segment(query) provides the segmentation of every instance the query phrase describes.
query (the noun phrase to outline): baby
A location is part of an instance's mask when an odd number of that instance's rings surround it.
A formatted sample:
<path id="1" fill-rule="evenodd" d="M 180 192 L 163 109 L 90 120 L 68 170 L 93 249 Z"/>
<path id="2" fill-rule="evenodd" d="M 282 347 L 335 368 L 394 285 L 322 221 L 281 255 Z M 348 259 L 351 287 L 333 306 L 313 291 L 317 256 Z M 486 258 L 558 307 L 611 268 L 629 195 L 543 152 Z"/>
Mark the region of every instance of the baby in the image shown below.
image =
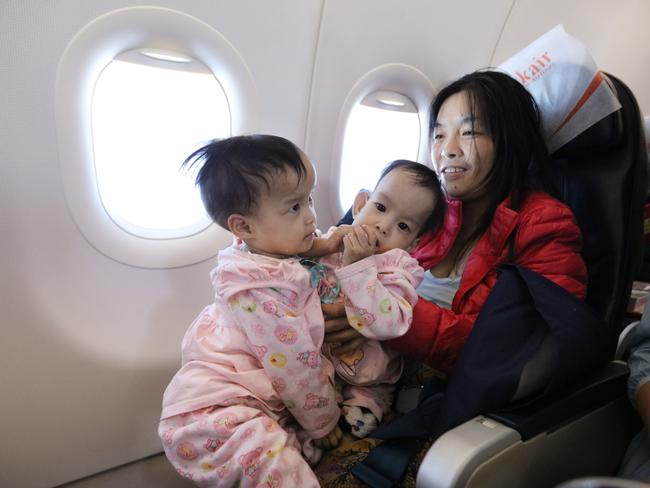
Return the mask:
<path id="1" fill-rule="evenodd" d="M 334 363 L 338 379 L 343 380 L 343 414 L 352 434 L 361 437 L 368 435 L 380 421 L 392 403 L 393 386 L 402 373 L 402 359 L 390 349 L 384 349 L 380 341 L 402 336 L 408 329 L 412 319 L 412 307 L 418 299 L 415 289 L 423 279 L 423 270 L 407 252 L 416 247 L 420 235 L 441 225 L 444 214 L 444 202 L 437 177 L 433 170 L 421 164 L 405 160 L 391 162 L 384 170 L 373 192 L 358 192 L 352 208 L 354 226 L 343 236 L 344 250 L 321 259 L 311 268 L 312 282 L 318 288 L 323 303 L 331 303 L 345 299 L 347 320 L 359 332 L 370 340 L 351 352 L 338 357 L 332 354 L 327 344 L 324 349 L 325 355 Z"/>
<path id="2" fill-rule="evenodd" d="M 309 273 L 301 264 L 298 255 L 311 250 L 315 238 L 316 222 L 311 195 L 315 184 L 315 171 L 307 157 L 287 139 L 267 135 L 233 137 L 208 144 L 188 157 L 185 165 L 204 162 L 196 178 L 206 209 L 214 221 L 234 234 L 235 243 L 218 254 L 218 264 L 211 274 L 216 300 L 203 310 L 187 331 L 182 343 L 182 365 L 165 391 L 159 431 L 167 457 L 180 474 L 204 486 L 276 486 L 283 482 L 289 486 L 318 486 L 317 480 L 303 456 L 312 463 L 318 462 L 320 447 L 335 447 L 340 439 L 338 397 L 333 385 L 334 370 L 331 362 L 321 355 L 324 331 L 324 321 L 317 292 L 310 287 Z"/>

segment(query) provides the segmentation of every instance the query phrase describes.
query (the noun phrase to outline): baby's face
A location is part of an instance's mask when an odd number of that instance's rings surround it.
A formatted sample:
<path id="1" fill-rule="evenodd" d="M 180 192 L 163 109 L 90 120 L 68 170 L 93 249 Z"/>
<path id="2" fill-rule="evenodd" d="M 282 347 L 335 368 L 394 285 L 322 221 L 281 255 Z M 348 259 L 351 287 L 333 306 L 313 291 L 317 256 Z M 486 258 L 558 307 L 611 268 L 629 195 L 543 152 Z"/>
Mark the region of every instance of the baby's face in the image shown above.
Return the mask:
<path id="1" fill-rule="evenodd" d="M 280 258 L 293 256 L 306 252 L 312 247 L 316 228 L 316 217 L 313 206 L 312 193 L 315 185 L 316 175 L 312 164 L 306 156 L 301 155 L 306 172 L 300 180 L 297 174 L 290 170 L 278 173 L 274 176 L 270 190 L 262 187 L 257 212 L 249 218 L 255 232 L 254 237 L 246 242 L 249 247 L 259 253 Z"/>
<path id="2" fill-rule="evenodd" d="M 409 251 L 413 247 L 422 227 L 431 214 L 437 202 L 433 191 L 416 183 L 414 175 L 406 170 L 398 168 L 392 171 L 381 180 L 361 210 L 356 213 L 353 224 L 365 224 L 377 228 L 380 232 L 377 254 L 397 248 Z"/>

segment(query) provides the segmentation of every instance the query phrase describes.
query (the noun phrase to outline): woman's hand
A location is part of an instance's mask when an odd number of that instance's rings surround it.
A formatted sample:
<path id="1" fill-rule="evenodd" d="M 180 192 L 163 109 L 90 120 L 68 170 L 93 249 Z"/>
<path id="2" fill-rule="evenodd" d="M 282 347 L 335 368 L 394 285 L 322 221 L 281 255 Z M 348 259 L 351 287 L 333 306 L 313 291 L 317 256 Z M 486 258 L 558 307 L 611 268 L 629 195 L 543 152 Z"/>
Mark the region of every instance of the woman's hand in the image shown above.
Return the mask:
<path id="1" fill-rule="evenodd" d="M 314 439 L 314 445 L 319 448 L 326 450 L 334 449 L 338 446 L 343 436 L 343 434 L 339 426 L 335 424 L 335 427 L 326 435 L 318 439 Z"/>
<path id="2" fill-rule="evenodd" d="M 337 303 L 333 304 L 321 304 L 322 309 L 325 319 L 325 342 L 333 345 L 332 354 L 339 355 L 353 351 L 365 342 L 366 338 L 350 326 L 345 311 L 344 303 Z"/>

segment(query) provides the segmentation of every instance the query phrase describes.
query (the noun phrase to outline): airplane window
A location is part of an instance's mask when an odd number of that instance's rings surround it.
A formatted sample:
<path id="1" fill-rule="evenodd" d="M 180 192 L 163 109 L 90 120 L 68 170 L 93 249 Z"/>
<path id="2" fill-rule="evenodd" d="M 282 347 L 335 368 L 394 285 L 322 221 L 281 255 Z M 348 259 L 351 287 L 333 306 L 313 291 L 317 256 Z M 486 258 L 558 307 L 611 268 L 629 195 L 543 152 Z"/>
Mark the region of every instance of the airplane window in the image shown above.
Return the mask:
<path id="1" fill-rule="evenodd" d="M 181 163 L 192 151 L 213 138 L 228 137 L 231 133 L 231 121 L 229 105 L 224 91 L 212 72 L 201 63 L 186 55 L 157 49 L 136 49 L 119 55 L 104 68 L 96 83 L 92 100 L 92 133 L 98 189 L 103 206 L 114 221 L 125 230 L 139 236 L 153 238 L 182 237 L 202 230 L 210 224 L 194 182 L 195 174 L 188 174 L 180 170 Z"/>
<path id="2" fill-rule="evenodd" d="M 57 71 L 55 96 L 57 131 L 62 180 L 68 210 L 79 231 L 93 248 L 107 257 L 125 265 L 155 269 L 183 267 L 210 259 L 233 239 L 230 233 L 209 221 L 193 183 L 194 176 L 180 169 L 181 162 L 195 149 L 213 138 L 253 132 L 257 129 L 258 99 L 255 83 L 245 61 L 229 40 L 211 26 L 190 15 L 172 9 L 149 6 L 136 6 L 118 9 L 101 15 L 84 26 L 71 40 L 62 54 Z"/>
<path id="3" fill-rule="evenodd" d="M 420 125 L 418 111 L 411 99 L 394 91 L 379 90 L 371 93 L 362 99 L 351 111 L 346 126 L 343 142 L 339 189 L 340 204 L 343 209 L 349 208 L 357 192 L 363 188 L 372 190 L 382 170 L 390 161 L 397 159 L 417 160 L 420 140 Z"/>

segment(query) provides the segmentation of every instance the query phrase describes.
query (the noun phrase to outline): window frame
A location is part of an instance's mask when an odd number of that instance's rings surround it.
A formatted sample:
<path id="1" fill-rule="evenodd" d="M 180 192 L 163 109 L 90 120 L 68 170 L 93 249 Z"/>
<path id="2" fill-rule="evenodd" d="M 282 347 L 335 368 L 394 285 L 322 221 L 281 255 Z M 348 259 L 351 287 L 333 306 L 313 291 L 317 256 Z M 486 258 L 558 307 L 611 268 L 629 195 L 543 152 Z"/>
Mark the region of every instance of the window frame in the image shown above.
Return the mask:
<path id="1" fill-rule="evenodd" d="M 232 134 L 255 132 L 258 109 L 257 91 L 250 71 L 237 50 L 214 28 L 190 15 L 175 10 L 157 7 L 130 7 L 109 12 L 95 19 L 81 29 L 66 47 L 58 66 L 55 96 L 56 123 L 64 191 L 68 209 L 80 232 L 93 247 L 108 257 L 126 265 L 153 269 L 182 267 L 202 262 L 212 257 L 233 239 L 231 234 L 213 223 L 199 231 L 179 237 L 157 238 L 139 236 L 128 232 L 117 224 L 103 207 L 99 193 L 95 169 L 91 117 L 92 96 L 95 84 L 103 69 L 119 54 L 136 49 L 161 49 L 181 53 L 198 60 L 211 70 L 226 94 L 230 108 Z"/>
<path id="2" fill-rule="evenodd" d="M 430 143 L 428 135 L 428 122 L 431 102 L 435 93 L 434 86 L 425 74 L 410 65 L 395 63 L 378 66 L 364 74 L 353 86 L 346 97 L 340 110 L 335 133 L 332 159 L 331 178 L 335 183 L 335 194 L 330 197 L 330 207 L 333 215 L 344 215 L 348 208 L 342 208 L 339 196 L 339 188 L 342 166 L 343 146 L 348 122 L 353 109 L 367 96 L 373 92 L 382 91 L 396 92 L 410 99 L 416 108 L 420 122 L 420 142 L 417 154 L 417 161 L 431 166 L 430 151 Z"/>

